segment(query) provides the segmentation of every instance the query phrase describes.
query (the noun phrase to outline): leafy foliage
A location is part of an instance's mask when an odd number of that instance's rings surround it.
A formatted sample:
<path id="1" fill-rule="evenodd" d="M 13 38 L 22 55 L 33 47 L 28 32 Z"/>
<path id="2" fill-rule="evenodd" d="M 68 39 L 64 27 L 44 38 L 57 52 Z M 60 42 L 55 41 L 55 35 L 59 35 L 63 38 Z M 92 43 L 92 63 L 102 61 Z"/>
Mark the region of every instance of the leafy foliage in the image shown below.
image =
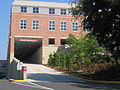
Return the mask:
<path id="1" fill-rule="evenodd" d="M 120 7 L 120 0 L 74 0 L 70 3 L 73 5 L 71 9 L 71 11 L 72 15 L 79 18 L 80 15 L 84 16 L 84 20 L 83 23 L 84 29 L 86 29 L 90 31 L 91 31 L 92 34 L 96 36 L 98 41 L 100 45 L 106 48 L 107 48 L 107 50 L 111 53 L 112 57 L 116 60 L 116 64 L 118 64 L 118 60 L 120 59 L 120 38 L 119 40 L 120 36 L 120 11 L 119 13 Z"/>
<path id="2" fill-rule="evenodd" d="M 71 46 L 73 58 L 77 60 L 75 61 L 80 64 L 81 60 L 82 61 L 86 63 L 91 63 L 92 60 L 96 58 L 96 56 L 100 55 L 101 57 L 101 52 L 102 54 L 105 49 L 99 46 L 98 41 L 97 43 L 96 37 L 90 34 L 87 34 L 84 38 L 80 39 L 75 39 L 75 37 L 71 35 L 69 36 L 68 41 L 68 42 L 72 42 L 74 39 L 74 43 L 69 43 L 70 47 Z"/>
<path id="3" fill-rule="evenodd" d="M 81 65 L 84 64 L 84 65 L 91 64 L 93 62 L 99 62 L 97 61 L 101 62 L 98 60 L 105 60 L 100 58 L 104 57 L 103 56 L 102 53 L 104 53 L 105 49 L 99 46 L 98 41 L 97 43 L 96 37 L 90 34 L 88 34 L 84 37 L 80 39 L 77 39 L 74 35 L 70 34 L 68 39 L 67 40 L 67 41 L 70 46 L 71 52 L 69 53 L 58 52 L 53 54 L 50 54 L 49 59 L 48 61 L 49 65 L 57 67 L 64 69 L 70 70 L 74 69 L 75 70 L 80 69 Z"/>

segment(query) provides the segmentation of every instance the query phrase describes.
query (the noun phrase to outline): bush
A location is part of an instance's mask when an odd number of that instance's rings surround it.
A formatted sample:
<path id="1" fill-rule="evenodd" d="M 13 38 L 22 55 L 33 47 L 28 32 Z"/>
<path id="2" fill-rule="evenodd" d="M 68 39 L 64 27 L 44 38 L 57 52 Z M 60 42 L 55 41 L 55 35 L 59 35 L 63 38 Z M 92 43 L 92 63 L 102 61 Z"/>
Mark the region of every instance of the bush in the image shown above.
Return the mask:
<path id="1" fill-rule="evenodd" d="M 58 52 L 57 53 L 51 54 L 49 55 L 48 64 L 52 66 L 60 68 L 64 70 L 71 70 L 73 65 L 73 60 L 71 59 L 69 54 L 68 53 Z"/>

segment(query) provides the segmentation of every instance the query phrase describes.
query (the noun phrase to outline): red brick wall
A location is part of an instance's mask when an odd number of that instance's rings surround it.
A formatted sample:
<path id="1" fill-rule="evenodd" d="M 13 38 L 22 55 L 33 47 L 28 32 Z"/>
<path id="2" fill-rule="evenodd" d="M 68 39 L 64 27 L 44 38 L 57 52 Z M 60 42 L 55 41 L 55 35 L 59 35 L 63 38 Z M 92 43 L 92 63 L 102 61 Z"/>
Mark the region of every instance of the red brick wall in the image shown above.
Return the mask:
<path id="1" fill-rule="evenodd" d="M 80 26 L 78 32 L 73 32 L 72 29 L 72 22 L 76 20 L 71 16 L 55 15 L 48 15 L 34 14 L 18 13 L 14 13 L 12 14 L 11 23 L 11 36 L 38 36 L 43 38 L 43 45 L 48 45 L 48 38 L 51 37 L 55 37 L 55 45 L 60 45 L 60 37 L 69 37 L 67 36 L 71 33 L 75 35 L 77 37 L 81 36 L 80 35 L 79 33 L 80 33 L 82 29 L 81 24 L 80 22 L 79 25 Z M 27 21 L 27 29 L 25 30 L 21 30 L 20 27 L 20 20 L 22 19 L 26 19 Z M 39 20 L 39 30 L 32 30 L 32 20 Z M 48 22 L 51 20 L 54 20 L 55 22 L 55 30 L 53 31 L 49 31 L 48 27 L 49 28 Z M 67 28 L 66 26 L 67 30 L 65 31 L 61 31 L 60 28 L 60 22 L 62 21 L 66 21 L 67 23 Z M 82 16 L 81 19 L 82 21 Z"/>

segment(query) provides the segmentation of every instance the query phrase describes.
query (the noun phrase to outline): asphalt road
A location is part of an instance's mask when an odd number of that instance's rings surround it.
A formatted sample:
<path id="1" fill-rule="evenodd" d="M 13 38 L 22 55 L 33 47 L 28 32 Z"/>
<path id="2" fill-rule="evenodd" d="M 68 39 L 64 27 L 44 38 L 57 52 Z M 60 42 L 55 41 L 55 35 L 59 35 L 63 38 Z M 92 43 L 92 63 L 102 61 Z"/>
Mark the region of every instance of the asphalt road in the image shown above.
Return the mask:
<path id="1" fill-rule="evenodd" d="M 0 90 L 120 90 L 120 84 L 103 84 L 99 83 L 83 82 L 79 83 L 71 82 L 20 82 L 22 83 L 18 82 L 20 83 L 14 82 L 10 82 L 6 80 L 7 81 L 0 80 Z"/>
<path id="2" fill-rule="evenodd" d="M 37 86 L 27 83 L 13 83 L 6 80 L 7 81 L 0 80 L 0 90 L 47 90 L 45 89 L 44 88 L 44 87 Z"/>
<path id="3" fill-rule="evenodd" d="M 0 80 L 0 90 L 120 90 L 120 84 L 107 84 L 99 83 L 95 83 L 84 81 L 81 80 L 72 76 L 70 76 L 61 72 L 59 72 L 55 70 L 49 68 L 41 65 L 31 64 L 26 64 L 28 68 L 28 72 L 27 70 L 28 76 L 28 80 L 31 82 L 20 82 L 22 83 L 14 82 L 10 82 L 6 80 Z"/>

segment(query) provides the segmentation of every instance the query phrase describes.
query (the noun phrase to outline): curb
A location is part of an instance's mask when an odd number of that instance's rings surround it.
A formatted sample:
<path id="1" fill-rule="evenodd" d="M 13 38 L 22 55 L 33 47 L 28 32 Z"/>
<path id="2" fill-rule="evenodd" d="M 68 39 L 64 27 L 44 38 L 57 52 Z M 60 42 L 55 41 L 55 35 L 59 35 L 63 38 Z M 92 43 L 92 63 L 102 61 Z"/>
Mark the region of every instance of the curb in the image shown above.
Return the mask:
<path id="1" fill-rule="evenodd" d="M 88 82 L 94 82 L 94 83 L 106 83 L 107 84 L 108 83 L 108 84 L 120 84 L 120 81 L 97 81 L 97 80 L 88 80 L 88 79 L 83 79 L 84 78 L 78 77 L 78 76 L 69 73 L 65 73 L 65 74 L 68 74 L 69 75 L 77 78 L 81 80 L 88 81 Z M 63 72 L 64 73 L 64 72 Z"/>
<path id="2" fill-rule="evenodd" d="M 30 82 L 27 80 L 11 80 L 13 79 L 9 80 L 11 82 Z"/>
<path id="3" fill-rule="evenodd" d="M 59 71 L 63 73 L 67 74 L 74 77 L 78 78 L 78 79 L 90 82 L 99 83 L 105 83 L 108 84 L 106 83 L 111 84 L 120 84 L 120 81 L 102 81 L 92 80 L 84 79 L 75 75 L 65 72 L 61 71 L 51 67 L 49 67 L 45 65 L 43 65 L 49 68 L 54 69 L 54 70 Z"/>

